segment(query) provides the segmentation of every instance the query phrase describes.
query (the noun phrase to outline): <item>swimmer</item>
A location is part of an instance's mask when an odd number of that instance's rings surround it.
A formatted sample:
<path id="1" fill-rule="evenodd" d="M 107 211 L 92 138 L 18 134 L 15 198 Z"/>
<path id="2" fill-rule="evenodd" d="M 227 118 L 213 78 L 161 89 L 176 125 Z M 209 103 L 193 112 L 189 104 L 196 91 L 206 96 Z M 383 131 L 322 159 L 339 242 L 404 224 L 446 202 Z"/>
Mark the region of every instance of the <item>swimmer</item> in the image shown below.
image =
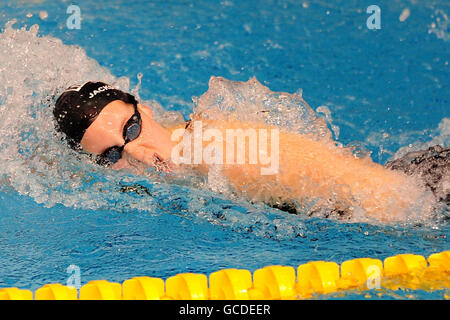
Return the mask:
<path id="1" fill-rule="evenodd" d="M 441 164 L 443 172 L 439 180 L 426 184 L 406 169 L 407 164 L 400 166 L 392 165 L 388 168 L 374 162 L 369 158 L 355 158 L 348 149 L 338 146 L 332 141 L 318 140 L 311 136 L 280 130 L 277 142 L 279 151 L 279 169 L 276 174 L 261 175 L 262 163 L 250 164 L 247 157 L 245 163 L 222 166 L 222 171 L 238 195 L 244 196 L 251 201 L 262 201 L 272 206 L 292 213 L 301 212 L 313 213 L 326 206 L 334 208 L 329 212 L 339 218 L 363 213 L 370 219 L 386 222 L 406 220 L 412 207 L 435 203 L 433 193 L 424 189 L 428 186 L 432 192 L 438 184 L 447 179 L 450 165 L 448 155 Z M 173 139 L 174 133 L 182 130 L 186 134 L 192 132 L 191 122 L 200 120 L 211 128 L 224 133 L 229 129 L 275 129 L 265 124 L 239 121 L 219 121 L 204 119 L 199 115 L 191 115 L 192 119 L 185 124 L 171 127 L 164 127 L 154 120 L 151 108 L 141 104 L 131 95 L 102 82 L 89 82 L 83 85 L 70 87 L 57 99 L 54 112 L 57 130 L 64 133 L 69 146 L 75 150 L 90 154 L 99 165 L 118 170 L 132 167 L 129 162 L 136 161 L 164 172 L 176 173 L 184 166 L 188 166 L 205 175 L 212 168 L 206 164 L 177 164 L 172 160 L 173 152 L 183 135 L 178 135 L 178 141 Z M 448 149 L 440 149 L 441 154 L 448 153 Z M 448 184 L 443 192 L 448 193 Z M 425 160 L 428 164 L 434 160 Z"/>

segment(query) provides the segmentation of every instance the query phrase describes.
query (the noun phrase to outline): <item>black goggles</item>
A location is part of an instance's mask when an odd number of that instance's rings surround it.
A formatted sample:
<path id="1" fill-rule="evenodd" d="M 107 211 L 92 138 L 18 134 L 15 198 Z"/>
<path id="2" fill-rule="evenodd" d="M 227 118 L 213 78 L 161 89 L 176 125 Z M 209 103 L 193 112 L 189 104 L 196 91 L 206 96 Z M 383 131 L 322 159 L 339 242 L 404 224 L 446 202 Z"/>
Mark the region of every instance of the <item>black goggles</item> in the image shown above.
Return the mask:
<path id="1" fill-rule="evenodd" d="M 141 132 L 142 127 L 142 123 L 141 116 L 137 108 L 137 104 L 135 102 L 134 107 L 135 111 L 133 115 L 127 122 L 124 127 L 123 132 L 123 136 L 125 143 L 121 146 L 113 146 L 104 151 L 101 155 L 98 156 L 96 161 L 100 165 L 104 166 L 108 166 L 112 165 L 116 163 L 121 159 L 124 148 L 126 144 L 138 138 Z"/>

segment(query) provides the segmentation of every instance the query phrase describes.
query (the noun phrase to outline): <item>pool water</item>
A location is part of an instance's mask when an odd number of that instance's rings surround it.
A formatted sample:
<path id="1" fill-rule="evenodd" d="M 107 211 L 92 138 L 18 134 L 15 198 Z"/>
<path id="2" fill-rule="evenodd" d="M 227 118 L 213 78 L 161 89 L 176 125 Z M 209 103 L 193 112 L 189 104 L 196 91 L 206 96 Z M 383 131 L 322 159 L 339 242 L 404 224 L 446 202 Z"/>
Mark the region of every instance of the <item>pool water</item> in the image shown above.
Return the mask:
<path id="1" fill-rule="evenodd" d="M 253 204 L 192 185 L 113 174 L 87 167 L 77 168 L 90 176 L 87 180 L 70 174 L 76 164 L 69 161 L 47 173 L 46 162 L 26 153 L 46 139 L 27 122 L 36 119 L 44 126 L 46 113 L 33 104 L 50 92 L 49 84 L 64 86 L 71 79 L 84 79 L 88 77 L 116 81 L 123 87 L 135 88 L 142 73 L 139 94 L 144 101 L 158 101 L 166 110 L 179 112 L 187 120 L 194 107 L 192 98 L 207 92 L 210 76 L 217 76 L 236 81 L 246 81 L 253 77 L 272 90 L 293 93 L 302 88 L 303 97 L 314 110 L 330 110 L 329 124 L 335 138 L 344 145 L 355 144 L 370 153 L 373 160 L 382 164 L 393 157 L 436 144 L 450 146 L 449 34 L 448 26 L 449 1 L 377 1 L 381 11 L 381 30 L 369 30 L 366 25 L 368 1 L 224 1 L 110 1 L 102 6 L 91 1 L 77 1 L 81 14 L 81 28 L 69 30 L 66 26 L 68 1 L 6 1 L 0 3 L 0 26 L 16 18 L 13 29 L 28 28 L 15 37 L 0 38 L 0 48 L 8 48 L 0 59 L 0 111 L 4 120 L 0 125 L 2 158 L 0 204 L 0 287 L 15 286 L 35 290 L 47 283 L 65 283 L 70 275 L 66 269 L 73 264 L 80 268 L 81 284 L 97 279 L 121 282 L 135 276 L 145 275 L 165 278 L 183 272 L 209 273 L 225 268 L 244 268 L 252 271 L 271 264 L 295 266 L 313 260 L 343 261 L 360 257 L 384 258 L 401 253 L 428 254 L 449 250 L 449 225 L 446 219 L 417 223 L 385 225 L 289 215 L 261 204 Z M 115 192 L 118 183 L 131 185 L 137 182 L 146 187 L 149 194 Z M 426 292 L 412 291 L 414 298 L 442 298 L 442 292 Z M 71 155 L 56 144 L 48 147 L 65 159 Z M 20 135 L 19 148 L 4 137 Z M 380 297 L 386 299 L 403 297 L 401 292 Z M 13 107 L 26 113 L 26 117 L 11 113 Z M 361 295 L 350 293 L 345 298 L 360 299 Z M 39 31 L 28 31 L 33 24 L 39 24 Z"/>

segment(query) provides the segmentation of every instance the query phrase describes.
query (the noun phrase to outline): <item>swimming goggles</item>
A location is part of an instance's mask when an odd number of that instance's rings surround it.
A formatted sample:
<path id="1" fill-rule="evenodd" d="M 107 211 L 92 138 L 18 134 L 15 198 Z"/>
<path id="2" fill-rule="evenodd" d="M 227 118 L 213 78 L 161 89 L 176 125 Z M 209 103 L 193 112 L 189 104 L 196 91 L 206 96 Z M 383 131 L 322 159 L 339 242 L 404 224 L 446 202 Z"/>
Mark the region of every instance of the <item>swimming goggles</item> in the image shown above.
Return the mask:
<path id="1" fill-rule="evenodd" d="M 100 165 L 104 166 L 108 166 L 112 165 L 116 163 L 121 159 L 124 148 L 126 144 L 138 138 L 141 132 L 142 127 L 142 123 L 141 116 L 137 108 L 137 104 L 134 104 L 135 111 L 133 115 L 127 122 L 124 127 L 123 132 L 123 136 L 125 143 L 121 146 L 113 146 L 104 151 L 101 155 L 98 156 L 96 162 Z"/>

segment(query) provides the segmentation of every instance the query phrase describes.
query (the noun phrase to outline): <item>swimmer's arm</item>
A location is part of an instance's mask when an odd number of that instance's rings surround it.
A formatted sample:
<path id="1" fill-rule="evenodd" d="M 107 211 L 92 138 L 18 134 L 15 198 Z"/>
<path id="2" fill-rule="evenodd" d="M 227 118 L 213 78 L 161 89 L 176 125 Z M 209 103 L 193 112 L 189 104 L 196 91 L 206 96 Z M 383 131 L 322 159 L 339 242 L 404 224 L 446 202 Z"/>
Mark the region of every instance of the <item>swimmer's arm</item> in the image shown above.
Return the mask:
<path id="1" fill-rule="evenodd" d="M 386 169 L 382 166 L 373 162 L 369 157 L 364 159 L 355 158 L 350 151 L 336 146 L 333 141 L 318 141 L 309 136 L 293 133 L 279 131 L 279 169 L 276 175 L 261 175 L 261 168 L 269 166 L 248 164 L 248 151 L 245 164 L 238 165 L 227 164 L 224 154 L 222 171 L 238 193 L 245 196 L 251 200 L 263 201 L 267 203 L 273 200 L 291 200 L 296 199 L 299 203 L 316 198 L 325 199 L 331 199 L 336 202 L 342 207 L 353 208 L 362 208 L 367 216 L 384 221 L 400 220 L 405 218 L 409 211 L 408 207 L 417 201 L 423 192 L 413 179 L 399 172 Z M 274 129 L 269 127 L 263 127 L 259 124 L 239 122 L 209 121 L 209 127 L 220 130 L 225 138 L 227 129 Z M 199 165 L 198 170 L 208 173 L 208 165 Z M 271 150 L 271 140 L 266 149 Z M 205 147 L 210 142 L 203 142 Z M 203 120 L 205 125 L 208 120 Z M 272 156 L 269 151 L 267 155 Z"/>
<path id="2" fill-rule="evenodd" d="M 362 159 L 356 158 L 348 151 L 334 145 L 332 141 L 326 142 L 316 141 L 304 135 L 280 132 L 279 139 L 279 153 L 280 157 L 278 174 L 273 176 L 262 176 L 260 168 L 253 165 L 232 166 L 223 170 L 229 180 L 237 190 L 242 192 L 251 198 L 258 198 L 263 201 L 278 196 L 282 198 L 290 197 L 298 200 L 311 199 L 318 196 L 324 199 L 336 198 L 341 205 L 349 207 L 362 207 L 368 217 L 383 221 L 404 220 L 409 211 L 408 207 L 417 201 L 423 191 L 411 178 L 399 172 L 389 170 L 380 165 L 373 162 L 370 158 Z"/>

